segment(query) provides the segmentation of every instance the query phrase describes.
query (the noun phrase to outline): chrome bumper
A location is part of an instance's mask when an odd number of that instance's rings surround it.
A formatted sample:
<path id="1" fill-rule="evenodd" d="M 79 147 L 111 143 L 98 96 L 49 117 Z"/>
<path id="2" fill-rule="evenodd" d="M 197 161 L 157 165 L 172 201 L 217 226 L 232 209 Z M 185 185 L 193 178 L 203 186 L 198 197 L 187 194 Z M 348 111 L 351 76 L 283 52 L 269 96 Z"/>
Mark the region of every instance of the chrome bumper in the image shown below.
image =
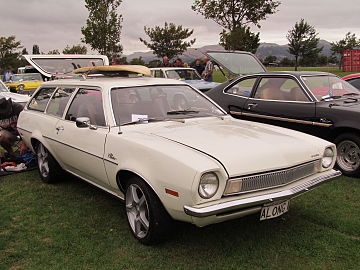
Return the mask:
<path id="1" fill-rule="evenodd" d="M 280 192 L 272 193 L 253 197 L 215 204 L 213 205 L 199 208 L 188 206 L 184 206 L 185 213 L 191 216 L 198 217 L 206 217 L 214 215 L 237 211 L 237 209 L 240 213 L 242 209 L 247 209 L 265 204 L 273 201 L 280 200 L 289 199 L 297 196 L 314 188 L 318 185 L 333 178 L 341 175 L 341 171 L 331 171 L 330 173 L 317 177 L 306 182 L 302 184 Z"/>

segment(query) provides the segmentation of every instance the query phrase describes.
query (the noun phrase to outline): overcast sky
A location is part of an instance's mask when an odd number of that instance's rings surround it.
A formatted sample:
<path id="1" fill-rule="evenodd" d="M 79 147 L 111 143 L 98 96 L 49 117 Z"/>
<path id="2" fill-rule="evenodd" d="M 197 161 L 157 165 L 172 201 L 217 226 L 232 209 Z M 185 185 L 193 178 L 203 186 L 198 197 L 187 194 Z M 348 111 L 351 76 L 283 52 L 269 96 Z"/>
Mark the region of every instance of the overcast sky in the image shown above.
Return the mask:
<path id="1" fill-rule="evenodd" d="M 61 51 L 68 45 L 80 44 L 81 35 L 81 27 L 85 25 L 88 13 L 83 0 L 0 0 L 1 5 L 0 14 L 0 36 L 7 36 L 14 35 L 31 54 L 33 44 L 39 45 L 41 51 L 46 53 L 50 50 L 57 49 Z M 303 18 L 317 30 L 320 38 L 329 41 L 337 41 L 345 37 L 345 34 L 349 31 L 360 37 L 360 5 L 359 0 L 282 0 L 277 13 L 269 16 L 266 20 L 261 22 L 261 29 L 252 26 L 253 31 L 260 32 L 261 42 L 271 42 L 283 45 L 287 43 L 286 36 L 288 30 L 292 28 L 296 22 Z M 211 20 L 205 20 L 203 16 L 191 10 L 192 0 L 124 0 L 118 10 L 123 16 L 121 39 L 125 55 L 138 51 L 148 51 L 147 47 L 139 41 L 139 37 L 147 38 L 144 32 L 144 26 L 151 27 L 158 25 L 162 26 L 166 22 L 172 22 L 194 30 L 193 37 L 197 38 L 194 47 L 217 44 L 219 40 L 219 33 L 223 29 Z"/>

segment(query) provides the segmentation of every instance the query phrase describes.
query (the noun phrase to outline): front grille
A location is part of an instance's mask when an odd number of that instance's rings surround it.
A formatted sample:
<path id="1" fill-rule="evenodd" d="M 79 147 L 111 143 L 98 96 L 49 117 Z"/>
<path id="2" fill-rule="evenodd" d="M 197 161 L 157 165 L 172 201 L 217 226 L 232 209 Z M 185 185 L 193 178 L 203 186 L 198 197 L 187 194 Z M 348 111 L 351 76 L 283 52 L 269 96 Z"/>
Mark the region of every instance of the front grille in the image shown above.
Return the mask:
<path id="1" fill-rule="evenodd" d="M 241 180 L 242 182 L 240 191 L 232 194 L 225 194 L 230 195 L 237 194 L 266 189 L 282 186 L 293 182 L 309 176 L 317 172 L 320 164 L 320 160 L 316 160 L 314 161 L 292 167 L 269 172 L 265 173 L 247 176 L 233 179 L 228 181 L 237 181 Z"/>

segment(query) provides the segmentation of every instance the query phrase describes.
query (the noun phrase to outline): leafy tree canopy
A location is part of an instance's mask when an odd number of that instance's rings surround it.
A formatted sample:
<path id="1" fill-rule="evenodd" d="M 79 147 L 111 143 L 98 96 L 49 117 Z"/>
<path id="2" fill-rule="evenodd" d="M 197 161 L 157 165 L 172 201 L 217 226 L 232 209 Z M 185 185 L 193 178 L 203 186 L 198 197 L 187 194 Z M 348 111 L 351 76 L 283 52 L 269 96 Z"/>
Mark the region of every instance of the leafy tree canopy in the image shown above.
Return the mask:
<path id="1" fill-rule="evenodd" d="M 345 50 L 350 50 L 360 47 L 360 39 L 357 39 L 356 35 L 355 34 L 351 34 L 351 32 L 348 32 L 345 37 L 345 38 L 340 40 L 337 42 L 332 42 L 331 45 L 331 50 L 333 53 L 333 55 L 337 55 L 336 54 L 340 55 L 339 67 L 341 70 L 343 56 L 342 53 Z"/>
<path id="2" fill-rule="evenodd" d="M 87 50 L 86 46 L 80 45 L 73 45 L 71 48 L 68 44 L 65 49 L 64 47 L 63 54 L 87 54 Z"/>
<path id="3" fill-rule="evenodd" d="M 220 35 L 220 40 L 219 44 L 225 48 L 227 50 L 238 50 L 251 52 L 255 54 L 258 47 L 259 47 L 260 43 L 259 33 L 255 34 L 250 31 L 250 27 L 246 26 L 236 28 L 232 31 L 227 33 L 224 29 L 223 31 Z"/>
<path id="4" fill-rule="evenodd" d="M 260 27 L 259 21 L 266 19 L 267 15 L 275 13 L 280 3 L 279 1 L 267 0 L 195 0 L 194 4 L 192 5 L 192 9 L 197 12 L 203 15 L 207 19 L 211 19 L 224 28 L 232 32 L 235 29 L 247 24 L 254 24 L 259 27 Z"/>
<path id="5" fill-rule="evenodd" d="M 145 63 L 142 58 L 143 57 L 138 57 L 140 58 L 133 58 L 130 62 L 131 65 L 145 65 Z"/>
<path id="6" fill-rule="evenodd" d="M 38 45 L 34 44 L 32 50 L 32 54 L 40 54 L 40 50 Z"/>
<path id="7" fill-rule="evenodd" d="M 194 44 L 196 39 L 193 39 L 189 41 L 184 40 L 188 38 L 193 34 L 193 30 L 188 29 L 181 26 L 181 25 L 177 26 L 173 23 L 169 23 L 165 22 L 165 27 L 155 26 L 154 28 L 150 28 L 144 27 L 144 30 L 150 39 L 150 42 L 140 38 L 140 41 L 144 43 L 147 47 L 154 51 L 154 52 L 158 57 L 162 57 L 166 56 L 170 59 L 184 52 L 189 47 Z"/>
<path id="8" fill-rule="evenodd" d="M 295 70 L 297 70 L 299 57 L 308 58 L 317 58 L 318 54 L 322 51 L 322 47 L 318 48 L 319 39 L 316 32 L 315 28 L 303 20 L 305 19 L 301 19 L 299 23 L 298 21 L 293 28 L 289 30 L 287 36 L 289 49 L 289 53 L 295 56 Z"/>
<path id="9" fill-rule="evenodd" d="M 22 47 L 20 41 L 16 41 L 14 36 L 10 36 L 8 37 L 0 37 L 0 67 L 1 71 L 3 71 L 7 69 L 13 69 L 18 66 L 19 58 L 20 54 L 19 51 Z"/>
<path id="10" fill-rule="evenodd" d="M 50 50 L 48 53 L 48 55 L 59 55 L 60 53 L 58 49 L 53 49 L 55 50 Z"/>
<path id="11" fill-rule="evenodd" d="M 122 52 L 122 47 L 120 42 L 122 15 L 117 15 L 117 9 L 123 0 L 85 0 L 85 6 L 89 11 L 89 15 L 85 27 L 82 27 L 81 31 L 84 36 L 81 41 L 90 45 L 93 50 L 97 50 L 101 54 L 107 55 L 110 58 Z"/>

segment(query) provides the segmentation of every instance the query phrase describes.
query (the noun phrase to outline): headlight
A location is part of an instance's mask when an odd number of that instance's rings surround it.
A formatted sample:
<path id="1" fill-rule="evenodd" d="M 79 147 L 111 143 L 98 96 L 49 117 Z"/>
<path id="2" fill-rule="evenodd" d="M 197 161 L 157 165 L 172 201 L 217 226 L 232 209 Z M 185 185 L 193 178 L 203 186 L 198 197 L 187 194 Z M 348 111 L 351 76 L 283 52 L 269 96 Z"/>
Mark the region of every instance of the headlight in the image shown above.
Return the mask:
<path id="1" fill-rule="evenodd" d="M 212 172 L 207 172 L 209 173 L 206 173 L 201 176 L 199 185 L 198 192 L 201 198 L 208 199 L 214 196 L 218 189 L 219 185 L 219 180 L 216 174 Z"/>
<path id="2" fill-rule="evenodd" d="M 335 155 L 333 149 L 330 147 L 329 147 L 325 149 L 324 154 L 322 160 L 322 167 L 325 168 L 329 168 L 333 162 L 333 160 Z"/>

